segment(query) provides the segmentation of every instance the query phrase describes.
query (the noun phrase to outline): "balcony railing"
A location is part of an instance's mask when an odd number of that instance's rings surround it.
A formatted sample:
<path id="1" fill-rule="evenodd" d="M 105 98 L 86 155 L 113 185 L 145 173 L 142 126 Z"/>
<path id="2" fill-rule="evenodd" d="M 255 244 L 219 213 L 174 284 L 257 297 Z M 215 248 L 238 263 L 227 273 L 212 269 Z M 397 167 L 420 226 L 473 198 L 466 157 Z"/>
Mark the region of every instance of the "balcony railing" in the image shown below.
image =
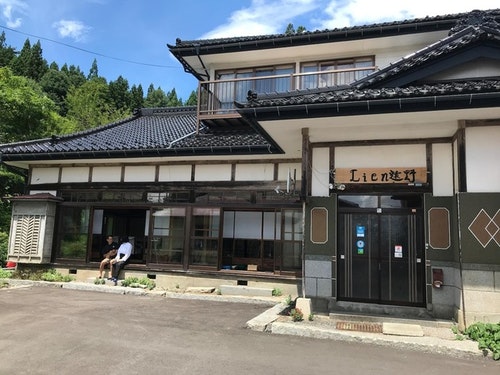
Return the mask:
<path id="1" fill-rule="evenodd" d="M 249 89 L 259 94 L 270 93 L 283 93 L 294 90 L 313 89 L 324 87 L 332 87 L 344 85 L 351 83 L 371 73 L 378 68 L 374 66 L 365 67 L 290 74 L 267 76 L 238 78 L 212 81 L 203 81 L 199 83 L 198 98 L 198 120 L 219 118 L 239 117 L 234 106 L 234 101 L 246 102 Z"/>

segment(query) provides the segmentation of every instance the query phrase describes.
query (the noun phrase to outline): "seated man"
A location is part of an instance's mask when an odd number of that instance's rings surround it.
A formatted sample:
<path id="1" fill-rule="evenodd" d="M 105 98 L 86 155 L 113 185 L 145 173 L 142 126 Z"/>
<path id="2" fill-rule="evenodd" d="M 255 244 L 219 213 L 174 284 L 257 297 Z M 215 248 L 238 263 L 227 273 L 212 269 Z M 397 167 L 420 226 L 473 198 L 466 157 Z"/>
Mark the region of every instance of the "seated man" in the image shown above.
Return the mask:
<path id="1" fill-rule="evenodd" d="M 112 273 L 112 268 L 111 259 L 115 257 L 117 252 L 118 246 L 117 242 L 113 241 L 113 236 L 109 234 L 106 238 L 106 244 L 101 251 L 101 254 L 103 258 L 100 264 L 99 271 L 99 277 L 101 280 L 103 272 L 106 265 L 109 264 L 110 270 L 109 276 L 110 275 L 111 277 Z"/>
<path id="2" fill-rule="evenodd" d="M 121 244 L 114 259 L 112 259 L 110 263 L 113 268 L 112 276 L 111 280 L 114 281 L 115 286 L 117 285 L 118 277 L 120 272 L 125 266 L 127 264 L 132 252 L 132 245 L 129 241 L 128 237 L 126 236 L 121 238 Z"/>

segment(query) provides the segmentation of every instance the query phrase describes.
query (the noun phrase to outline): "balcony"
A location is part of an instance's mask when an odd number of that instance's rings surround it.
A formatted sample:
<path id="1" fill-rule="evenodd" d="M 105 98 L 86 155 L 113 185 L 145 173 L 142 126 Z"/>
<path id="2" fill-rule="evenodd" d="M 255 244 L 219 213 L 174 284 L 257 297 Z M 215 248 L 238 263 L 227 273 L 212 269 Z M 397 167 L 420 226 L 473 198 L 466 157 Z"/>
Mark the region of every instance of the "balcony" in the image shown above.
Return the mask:
<path id="1" fill-rule="evenodd" d="M 315 89 L 326 87 L 333 87 L 347 85 L 368 75 L 376 70 L 376 66 L 365 66 L 365 67 L 297 73 L 267 76 L 248 77 L 199 82 L 198 97 L 198 120 L 211 125 L 235 124 L 240 117 L 233 102 L 246 102 L 248 91 L 251 90 L 260 94 L 284 93 L 295 90 Z"/>

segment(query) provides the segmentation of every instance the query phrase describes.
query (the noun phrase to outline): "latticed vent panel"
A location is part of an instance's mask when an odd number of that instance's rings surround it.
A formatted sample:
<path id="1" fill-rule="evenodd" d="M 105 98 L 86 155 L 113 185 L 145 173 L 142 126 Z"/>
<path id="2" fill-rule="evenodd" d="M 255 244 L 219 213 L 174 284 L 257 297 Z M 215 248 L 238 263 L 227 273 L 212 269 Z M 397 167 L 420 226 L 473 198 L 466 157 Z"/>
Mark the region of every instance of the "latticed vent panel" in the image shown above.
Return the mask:
<path id="1" fill-rule="evenodd" d="M 39 244 L 41 233 L 41 228 L 43 215 L 16 215 L 14 218 L 14 236 L 13 246 L 10 250 L 10 255 L 23 256 L 38 256 Z"/>

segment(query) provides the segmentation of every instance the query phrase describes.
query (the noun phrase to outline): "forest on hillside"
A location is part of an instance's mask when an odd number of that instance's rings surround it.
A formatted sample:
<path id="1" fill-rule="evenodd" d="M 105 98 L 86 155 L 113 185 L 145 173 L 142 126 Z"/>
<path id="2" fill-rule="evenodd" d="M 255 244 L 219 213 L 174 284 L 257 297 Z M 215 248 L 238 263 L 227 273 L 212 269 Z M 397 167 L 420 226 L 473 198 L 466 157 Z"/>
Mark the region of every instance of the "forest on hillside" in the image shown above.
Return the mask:
<path id="1" fill-rule="evenodd" d="M 175 88 L 166 92 L 151 83 L 145 92 L 140 84 L 130 86 L 126 78 L 120 75 L 115 81 L 109 81 L 99 75 L 97 62 L 95 58 L 87 75 L 77 66 L 64 64 L 60 68 L 56 62 L 48 63 L 44 57 L 40 41 L 32 45 L 28 38 L 20 51 L 7 44 L 5 32 L 0 35 L 0 144 L 4 144 L 65 134 L 86 130 L 110 123 L 130 116 L 134 109 L 146 107 L 173 107 L 187 105 L 196 105 L 197 96 L 194 90 L 185 102 L 178 98 Z M 11 209 L 9 197 L 24 193 L 24 177 L 0 164 L 0 265 L 4 264 L 7 253 L 7 244 Z"/>

